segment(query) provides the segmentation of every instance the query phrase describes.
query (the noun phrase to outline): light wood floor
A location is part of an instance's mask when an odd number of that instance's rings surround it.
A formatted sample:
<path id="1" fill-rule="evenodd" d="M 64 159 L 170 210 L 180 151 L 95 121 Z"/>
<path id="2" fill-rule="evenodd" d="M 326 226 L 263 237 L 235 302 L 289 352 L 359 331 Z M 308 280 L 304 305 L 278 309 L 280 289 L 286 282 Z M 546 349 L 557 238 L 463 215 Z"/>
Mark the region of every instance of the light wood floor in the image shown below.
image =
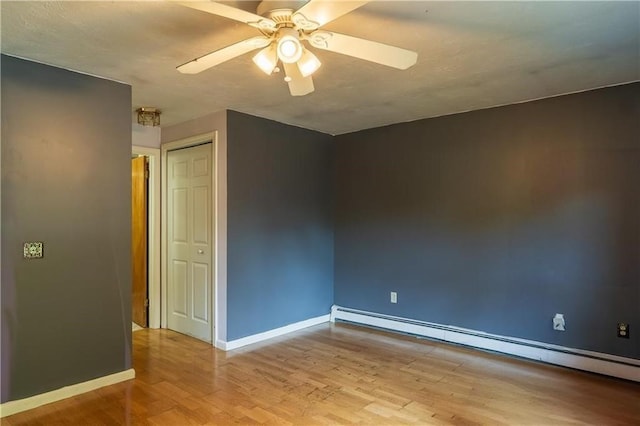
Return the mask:
<path id="1" fill-rule="evenodd" d="M 468 425 L 479 424 L 540 425 L 581 424 L 606 425 L 640 425 L 640 384 L 430 341 L 343 324 L 325 324 L 228 353 L 214 349 L 210 345 L 167 330 L 143 330 L 134 333 L 134 364 L 136 379 L 75 397 L 3 419 L 2 425 L 22 425 L 157 424 L 161 425 L 240 424 L 344 424 L 357 423 L 369 425 L 420 424 L 445 424 Z"/>

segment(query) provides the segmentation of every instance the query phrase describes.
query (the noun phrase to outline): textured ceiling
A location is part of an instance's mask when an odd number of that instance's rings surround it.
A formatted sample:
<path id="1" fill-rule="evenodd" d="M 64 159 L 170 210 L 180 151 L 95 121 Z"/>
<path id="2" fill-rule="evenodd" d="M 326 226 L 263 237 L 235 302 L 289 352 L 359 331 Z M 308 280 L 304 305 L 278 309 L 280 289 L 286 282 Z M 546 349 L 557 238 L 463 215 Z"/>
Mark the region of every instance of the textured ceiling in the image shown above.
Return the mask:
<path id="1" fill-rule="evenodd" d="M 203 54 L 259 34 L 247 25 L 164 1 L 114 2 L 89 1 L 35 2 L 1 2 L 1 52 L 132 84 L 133 90 L 132 110 L 143 105 L 161 108 L 163 127 L 224 109 L 231 109 L 334 135 L 389 124 L 512 103 L 640 80 L 640 2 L 469 2 L 373 1 L 323 28 L 418 51 L 418 63 L 405 72 L 326 51 L 315 52 L 324 64 L 314 76 L 315 92 L 303 97 L 291 97 L 281 74 L 266 76 L 252 62 L 250 53 L 196 75 L 181 75 L 174 67 Z M 253 12 L 259 2 L 226 2 Z"/>

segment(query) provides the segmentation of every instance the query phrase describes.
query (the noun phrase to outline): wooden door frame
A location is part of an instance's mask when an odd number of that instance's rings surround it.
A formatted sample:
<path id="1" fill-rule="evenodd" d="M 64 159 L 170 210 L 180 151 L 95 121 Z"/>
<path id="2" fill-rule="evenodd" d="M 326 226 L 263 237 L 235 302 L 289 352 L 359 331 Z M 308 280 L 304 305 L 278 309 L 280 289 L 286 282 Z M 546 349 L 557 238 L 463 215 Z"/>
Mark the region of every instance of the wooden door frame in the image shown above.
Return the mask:
<path id="1" fill-rule="evenodd" d="M 160 208 L 161 191 L 160 182 L 160 149 L 146 147 L 132 146 L 132 154 L 146 156 L 148 159 L 149 177 L 148 184 L 148 293 L 149 302 L 148 323 L 149 328 L 160 328 L 161 324 L 161 317 L 160 278 L 161 274 L 160 251 L 160 237 L 161 233 Z"/>
<path id="2" fill-rule="evenodd" d="M 161 213 L 162 232 L 161 255 L 161 328 L 168 328 L 168 307 L 167 250 L 168 244 L 167 240 L 168 232 L 167 195 L 168 153 L 174 150 L 191 147 L 207 143 L 211 143 L 211 154 L 213 169 L 211 187 L 211 208 L 213 224 L 212 229 L 212 246 L 213 256 L 211 260 L 212 274 L 211 286 L 209 294 L 211 295 L 210 306 L 214 311 L 211 334 L 212 344 L 215 345 L 218 338 L 218 324 L 220 301 L 218 297 L 219 285 L 219 266 L 220 254 L 219 225 L 220 221 L 217 184 L 219 180 L 220 167 L 218 167 L 219 155 L 218 132 L 214 131 L 166 143 L 161 145 L 162 179 L 162 200 Z"/>

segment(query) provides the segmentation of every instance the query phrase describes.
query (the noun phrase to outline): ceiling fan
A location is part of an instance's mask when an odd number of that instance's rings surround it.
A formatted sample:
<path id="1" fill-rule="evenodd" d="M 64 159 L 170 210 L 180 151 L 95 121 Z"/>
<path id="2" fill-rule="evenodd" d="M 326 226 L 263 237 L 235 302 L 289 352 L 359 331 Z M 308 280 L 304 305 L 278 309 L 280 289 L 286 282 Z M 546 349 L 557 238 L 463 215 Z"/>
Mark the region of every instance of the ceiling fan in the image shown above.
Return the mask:
<path id="1" fill-rule="evenodd" d="M 254 50 L 261 49 L 253 58 L 254 63 L 268 75 L 279 71 L 278 62 L 282 64 L 291 95 L 302 96 L 314 91 L 312 75 L 321 65 L 320 60 L 309 50 L 303 46 L 302 40 L 314 47 L 350 56 L 403 70 L 415 65 L 418 53 L 389 45 L 320 29 L 322 26 L 364 5 L 370 1 L 318 0 L 302 1 L 281 1 L 265 0 L 259 4 L 256 14 L 220 3 L 210 1 L 188 2 L 176 2 L 185 6 L 245 23 L 259 30 L 262 35 L 247 39 L 197 58 L 177 67 L 181 73 L 194 74 Z M 301 3 L 305 3 L 302 7 L 297 8 Z"/>

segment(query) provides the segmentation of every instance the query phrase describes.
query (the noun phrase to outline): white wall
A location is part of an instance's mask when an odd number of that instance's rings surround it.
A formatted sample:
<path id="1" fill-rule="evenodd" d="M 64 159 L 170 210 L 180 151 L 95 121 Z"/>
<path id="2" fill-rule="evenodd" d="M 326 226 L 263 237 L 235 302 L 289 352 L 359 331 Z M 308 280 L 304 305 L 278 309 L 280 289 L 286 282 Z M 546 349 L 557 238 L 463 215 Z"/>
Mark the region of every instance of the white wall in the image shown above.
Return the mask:
<path id="1" fill-rule="evenodd" d="M 161 138 L 161 128 L 159 127 L 144 126 L 134 123 L 132 125 L 132 145 L 136 146 L 152 148 L 160 148 Z"/>

